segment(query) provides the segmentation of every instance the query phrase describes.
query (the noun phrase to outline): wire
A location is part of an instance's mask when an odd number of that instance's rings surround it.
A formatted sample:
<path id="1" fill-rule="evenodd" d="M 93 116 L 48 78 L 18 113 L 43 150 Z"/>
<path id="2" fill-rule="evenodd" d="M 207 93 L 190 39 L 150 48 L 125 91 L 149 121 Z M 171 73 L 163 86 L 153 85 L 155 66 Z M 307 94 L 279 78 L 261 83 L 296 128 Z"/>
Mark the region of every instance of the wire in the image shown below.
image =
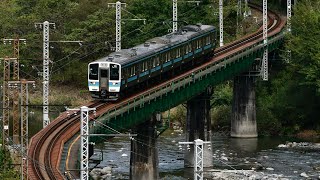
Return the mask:
<path id="1" fill-rule="evenodd" d="M 52 70 L 52 74 L 51 72 L 50 76 L 59 70 L 68 65 L 74 61 L 77 60 L 81 60 L 88 56 L 97 52 L 103 49 L 105 49 L 105 47 L 102 47 L 102 48 L 95 50 L 97 51 L 93 51 L 89 53 L 88 53 L 83 56 L 79 58 L 74 59 L 69 61 L 58 68 L 54 70 Z"/>
<path id="2" fill-rule="evenodd" d="M 107 123 L 110 124 L 114 126 L 119 128 L 120 129 L 124 131 L 127 131 L 131 129 L 127 128 L 123 128 L 122 126 L 119 126 L 113 123 L 109 122 Z M 156 141 L 158 138 L 154 138 L 149 136 L 144 136 L 146 135 L 139 134 L 139 136 L 147 138 L 150 138 Z M 172 142 L 166 139 L 165 140 L 171 143 Z M 142 141 L 141 143 L 143 143 Z M 153 146 L 152 148 L 154 148 Z"/>
<path id="3" fill-rule="evenodd" d="M 105 42 L 97 42 L 99 43 L 87 44 L 81 45 L 79 48 L 70 53 L 66 56 L 58 60 L 55 60 L 54 63 L 60 62 L 61 61 L 69 57 L 73 54 L 77 52 L 82 48 L 88 46 L 94 46 L 100 44 L 105 44 Z"/>
<path id="4" fill-rule="evenodd" d="M 125 9 L 121 8 L 121 9 L 129 14 L 130 14 L 136 18 L 138 19 L 141 18 L 137 16 L 130 12 Z"/>
<path id="5" fill-rule="evenodd" d="M 66 56 L 60 59 L 55 61 L 54 63 L 57 63 L 69 57 L 75 53 L 82 48 L 84 47 L 82 46 L 80 46 L 80 47 Z"/>

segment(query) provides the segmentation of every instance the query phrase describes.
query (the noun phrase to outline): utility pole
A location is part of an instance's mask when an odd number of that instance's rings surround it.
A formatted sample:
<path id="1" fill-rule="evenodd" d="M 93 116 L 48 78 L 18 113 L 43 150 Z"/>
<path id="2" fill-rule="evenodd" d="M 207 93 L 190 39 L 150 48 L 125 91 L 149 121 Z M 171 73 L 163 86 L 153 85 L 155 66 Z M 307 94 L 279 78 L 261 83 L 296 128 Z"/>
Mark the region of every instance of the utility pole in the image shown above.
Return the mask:
<path id="1" fill-rule="evenodd" d="M 291 30 L 291 20 L 292 14 L 291 16 L 292 8 L 291 0 L 287 0 L 287 30 L 290 34 Z"/>
<path id="2" fill-rule="evenodd" d="M 43 30 L 43 128 L 44 128 L 50 123 L 49 114 L 49 74 L 49 35 L 50 25 L 53 25 L 54 30 L 55 28 L 55 23 L 50 23 L 47 21 L 46 21 L 42 23 L 36 23 L 35 25 L 37 28 L 38 24 Z"/>
<path id="3" fill-rule="evenodd" d="M 237 9 L 237 16 L 242 16 L 242 0 L 238 0 Z"/>
<path id="4" fill-rule="evenodd" d="M 138 19 L 140 18 L 132 19 L 122 19 L 121 16 L 121 10 L 122 6 L 126 7 L 126 3 L 122 3 L 119 1 L 115 2 L 117 3 L 108 3 L 108 7 L 114 7 L 115 5 L 116 9 L 116 47 L 115 51 L 117 52 L 121 50 L 121 21 L 124 20 L 132 20 L 136 21 L 143 20 L 145 25 L 145 23 L 146 19 Z"/>
<path id="5" fill-rule="evenodd" d="M 178 9 L 177 5 L 178 6 L 177 0 L 173 0 L 172 3 L 173 1 L 173 27 L 172 31 L 175 32 L 178 30 L 178 24 L 177 19 L 178 21 L 177 13 Z"/>
<path id="6" fill-rule="evenodd" d="M 291 34 L 291 17 L 292 7 L 291 0 L 287 0 L 287 33 L 290 34 Z M 288 49 L 287 54 L 285 61 L 288 63 L 290 62 L 291 58 L 291 50 L 289 50 Z M 290 39 L 289 40 L 290 42 Z"/>
<path id="7" fill-rule="evenodd" d="M 18 59 L 16 58 L 11 58 L 8 57 L 4 58 L 0 58 L 0 60 L 2 60 L 4 61 L 4 65 L 3 88 L 3 111 L 2 124 L 3 122 L 2 129 L 3 127 L 2 136 L 3 140 L 2 145 L 4 146 L 8 145 L 9 141 L 9 126 L 10 110 L 9 112 L 10 107 L 9 90 L 10 72 L 10 63 L 11 61 L 15 61 Z"/>
<path id="8" fill-rule="evenodd" d="M 27 172 L 28 166 L 28 118 L 28 103 L 29 95 L 28 88 L 28 84 L 35 84 L 35 81 L 28 81 L 24 79 L 20 81 L 9 81 L 9 84 L 20 84 L 20 88 L 21 94 L 20 98 L 21 98 L 20 104 L 21 106 L 21 179 L 26 180 L 28 179 L 28 170 Z"/>
<path id="9" fill-rule="evenodd" d="M 178 0 L 172 0 L 173 6 L 173 25 L 172 32 L 176 32 L 178 29 Z M 198 6 L 200 2 L 201 1 L 181 1 L 181 2 L 196 3 L 197 3 Z"/>
<path id="10" fill-rule="evenodd" d="M 245 7 L 244 11 L 245 9 L 244 16 L 245 17 L 250 16 L 251 15 L 251 11 L 248 5 L 248 0 L 245 0 Z"/>
<path id="11" fill-rule="evenodd" d="M 195 142 L 179 142 L 179 145 L 188 145 L 193 144 L 194 146 L 194 180 L 203 180 L 203 152 L 204 144 L 207 144 L 212 143 L 208 141 L 204 142 L 204 141 L 200 139 L 197 139 L 193 141 Z"/>
<path id="12" fill-rule="evenodd" d="M 13 102 L 12 110 L 13 114 L 12 113 L 13 121 L 13 141 L 15 144 L 19 144 L 19 95 L 18 88 L 15 84 L 13 87 L 13 89 L 14 87 L 12 96 Z M 16 59 L 13 64 L 14 64 L 13 69 L 13 80 L 15 81 L 19 81 L 19 55 L 20 41 L 24 42 L 25 45 L 26 43 L 26 39 L 21 39 L 17 38 L 15 39 L 3 39 L 3 43 L 6 44 L 13 44 L 13 58 L 17 58 Z"/>
<path id="13" fill-rule="evenodd" d="M 80 109 L 81 117 L 80 136 L 81 134 L 80 158 L 80 179 L 83 180 L 88 180 L 89 178 L 89 134 L 90 136 L 89 129 L 89 111 L 94 111 L 94 115 L 95 113 L 96 108 L 89 108 L 85 106 L 82 106 Z M 79 109 L 68 109 L 68 108 L 65 110 L 70 111 L 79 111 Z"/>
<path id="14" fill-rule="evenodd" d="M 236 30 L 237 37 L 240 32 L 239 29 L 240 29 L 239 24 L 239 20 L 241 16 L 242 12 L 241 8 L 242 10 L 242 5 L 241 1 L 243 0 L 238 0 L 237 5 L 237 24 L 236 27 L 237 25 Z"/>
<path id="15" fill-rule="evenodd" d="M 268 24 L 267 7 L 267 0 L 263 0 L 263 33 L 264 47 L 264 51 L 262 63 L 262 78 L 264 81 L 268 81 L 268 33 Z"/>
<path id="16" fill-rule="evenodd" d="M 219 18 L 220 34 L 220 47 L 222 47 L 224 45 L 223 40 L 223 0 L 219 0 Z"/>
<path id="17" fill-rule="evenodd" d="M 89 111 L 94 111 L 97 109 L 95 108 L 89 108 L 85 106 L 81 107 L 81 128 L 80 126 L 81 132 L 81 157 L 80 162 L 81 160 L 81 180 L 88 180 L 89 178 L 89 136 Z"/>
<path id="18" fill-rule="evenodd" d="M 113 6 L 115 5 L 116 9 L 116 52 L 120 51 L 121 49 L 121 10 L 122 4 L 125 8 L 126 4 L 127 3 L 122 3 L 119 1 L 115 2 L 117 3 L 108 3 L 108 7 Z"/>

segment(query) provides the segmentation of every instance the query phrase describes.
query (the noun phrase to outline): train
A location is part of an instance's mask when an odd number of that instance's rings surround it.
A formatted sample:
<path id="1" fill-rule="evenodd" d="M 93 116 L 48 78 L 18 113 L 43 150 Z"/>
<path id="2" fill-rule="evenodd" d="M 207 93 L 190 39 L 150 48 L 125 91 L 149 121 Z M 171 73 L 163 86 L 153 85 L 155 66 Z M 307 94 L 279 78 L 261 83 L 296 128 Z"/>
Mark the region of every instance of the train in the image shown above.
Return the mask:
<path id="1" fill-rule="evenodd" d="M 123 49 L 117 52 L 113 52 L 107 56 L 94 61 L 88 64 L 88 87 L 92 98 L 105 101 L 115 101 L 124 96 L 124 92 L 128 92 L 133 88 L 140 88 L 152 79 L 161 79 L 168 75 L 168 72 L 172 71 L 177 68 L 182 68 L 186 66 L 192 66 L 189 62 L 197 61 L 202 56 L 212 56 L 217 42 L 217 34 L 215 26 L 209 25 L 196 24 L 194 25 L 188 25 L 181 27 L 178 31 L 167 34 L 163 36 L 153 38 L 148 40 L 144 43 L 128 49 Z"/>

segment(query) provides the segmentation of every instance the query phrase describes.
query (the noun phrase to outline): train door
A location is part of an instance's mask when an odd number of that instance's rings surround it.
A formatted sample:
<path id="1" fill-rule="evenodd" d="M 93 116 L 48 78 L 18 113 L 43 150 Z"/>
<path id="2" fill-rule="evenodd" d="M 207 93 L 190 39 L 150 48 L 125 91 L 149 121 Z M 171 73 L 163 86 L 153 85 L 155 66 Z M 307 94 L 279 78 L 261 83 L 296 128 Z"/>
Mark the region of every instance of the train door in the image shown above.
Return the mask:
<path id="1" fill-rule="evenodd" d="M 109 73 L 107 68 L 100 68 L 100 86 L 101 96 L 104 97 L 107 95 L 107 92 L 109 88 L 108 81 L 109 83 L 109 79 L 108 75 Z"/>

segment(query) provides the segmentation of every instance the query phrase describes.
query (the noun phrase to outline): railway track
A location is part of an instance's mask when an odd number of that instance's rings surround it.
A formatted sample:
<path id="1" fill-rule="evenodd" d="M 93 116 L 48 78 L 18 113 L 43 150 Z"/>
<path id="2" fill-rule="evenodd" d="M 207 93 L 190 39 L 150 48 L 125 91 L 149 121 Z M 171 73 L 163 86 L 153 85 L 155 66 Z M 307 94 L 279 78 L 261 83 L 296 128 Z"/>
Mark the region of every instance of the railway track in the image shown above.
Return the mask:
<path id="1" fill-rule="evenodd" d="M 59 167 L 63 144 L 79 131 L 80 123 L 80 111 L 75 111 L 69 115 L 67 112 L 62 113 L 58 118 L 31 138 L 29 145 L 28 162 L 28 171 L 29 179 L 36 180 L 59 179 L 67 179 L 59 170 Z M 258 31 L 226 45 L 215 50 L 215 56 L 207 62 L 195 68 L 172 79 L 180 78 L 189 74 L 193 71 L 206 66 L 217 61 L 227 55 L 233 54 L 251 44 L 261 40 L 262 34 L 262 27 Z M 269 19 L 268 23 L 269 31 L 268 35 L 272 35 L 281 31 L 285 24 L 285 20 L 275 13 L 269 10 Z M 99 116 L 106 112 L 111 108 L 120 104 L 124 104 L 136 95 L 132 96 L 115 103 L 105 103 L 94 101 L 84 106 L 93 108 L 95 106 L 97 116 Z M 261 8 L 255 5 L 251 4 L 251 7 L 261 11 Z M 147 91 L 167 83 L 165 82 L 152 88 Z"/>

